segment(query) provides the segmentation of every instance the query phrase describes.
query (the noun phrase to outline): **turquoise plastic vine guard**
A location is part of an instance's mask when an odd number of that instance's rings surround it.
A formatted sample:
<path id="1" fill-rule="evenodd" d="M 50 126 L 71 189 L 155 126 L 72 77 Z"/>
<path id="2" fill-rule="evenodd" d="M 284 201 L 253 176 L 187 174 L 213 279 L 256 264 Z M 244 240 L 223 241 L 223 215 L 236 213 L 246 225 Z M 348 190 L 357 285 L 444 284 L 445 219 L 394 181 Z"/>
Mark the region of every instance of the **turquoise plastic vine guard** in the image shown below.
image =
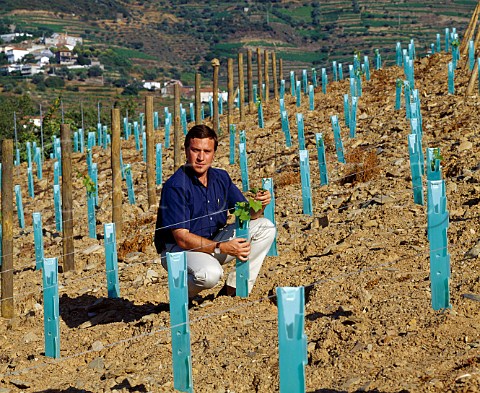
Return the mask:
<path id="1" fill-rule="evenodd" d="M 263 106 L 261 101 L 257 104 L 258 108 L 258 124 L 260 129 L 263 129 L 264 127 L 264 123 Z"/>
<path id="2" fill-rule="evenodd" d="M 162 176 L 163 172 L 162 161 L 162 143 L 157 143 L 155 148 L 156 154 L 156 185 L 161 185 L 162 183 Z"/>
<path id="3" fill-rule="evenodd" d="M 97 163 L 92 163 L 91 168 L 91 180 L 93 181 L 95 188 L 94 194 L 95 196 L 95 206 L 98 206 L 99 204 L 98 177 L 98 167 Z"/>
<path id="4" fill-rule="evenodd" d="M 20 185 L 15 185 L 14 187 L 15 197 L 16 195 L 17 215 L 18 219 L 20 228 L 25 228 L 24 210 L 23 207 L 22 197 Z"/>
<path id="5" fill-rule="evenodd" d="M 249 190 L 248 166 L 248 162 L 246 150 L 246 144 L 244 141 L 243 143 L 239 143 L 239 149 L 240 165 L 241 171 L 242 187 L 242 191 L 245 192 Z"/>
<path id="6" fill-rule="evenodd" d="M 170 113 L 167 113 L 165 119 L 165 148 L 167 148 L 167 150 L 170 146 L 170 133 L 172 121 L 172 117 Z"/>
<path id="7" fill-rule="evenodd" d="M 396 83 L 396 93 L 395 106 L 395 110 L 400 110 L 401 108 L 401 100 L 402 86 L 400 83 Z"/>
<path id="8" fill-rule="evenodd" d="M 31 167 L 27 167 L 27 171 L 28 187 L 29 196 L 33 199 L 34 197 L 34 186 L 32 169 Z"/>
<path id="9" fill-rule="evenodd" d="M 438 310 L 447 308 L 451 308 L 449 288 L 450 270 L 450 256 L 448 252 L 448 244 L 447 231 L 449 224 L 448 212 L 446 208 L 446 201 L 445 184 L 443 180 L 432 180 L 427 182 L 428 193 L 427 198 L 428 237 L 430 244 L 430 276 L 431 284 L 432 304 L 433 310 Z"/>
<path id="10" fill-rule="evenodd" d="M 441 50 L 441 36 L 438 32 L 436 35 L 436 52 L 440 52 Z"/>
<path id="11" fill-rule="evenodd" d="M 190 115 L 190 120 L 191 122 L 195 122 L 195 110 L 194 103 L 190 103 L 189 105 Z"/>
<path id="12" fill-rule="evenodd" d="M 39 270 L 43 268 L 44 251 L 43 234 L 41 212 L 35 212 L 32 214 L 33 220 L 34 240 L 35 250 L 36 270 Z"/>
<path id="13" fill-rule="evenodd" d="M 333 79 L 335 82 L 338 81 L 338 76 L 337 63 L 338 62 L 334 61 L 332 62 L 333 78 Z"/>
<path id="14" fill-rule="evenodd" d="M 279 100 L 280 112 L 281 113 L 286 110 L 285 105 L 285 103 L 284 98 L 280 98 Z"/>
<path id="15" fill-rule="evenodd" d="M 314 87 L 313 85 L 309 85 L 309 110 L 312 111 L 314 110 Z"/>
<path id="16" fill-rule="evenodd" d="M 139 125 L 137 121 L 134 121 L 133 126 L 134 131 L 135 147 L 137 151 L 140 151 L 140 134 Z"/>
<path id="17" fill-rule="evenodd" d="M 230 148 L 229 155 L 229 164 L 232 165 L 235 163 L 236 137 L 236 125 L 234 124 L 230 124 L 229 137 L 230 135 L 229 144 L 229 150 Z"/>
<path id="18" fill-rule="evenodd" d="M 275 197 L 273 183 L 273 178 L 262 178 L 262 188 L 269 191 L 271 195 L 271 201 L 266 207 L 264 211 L 264 216 L 272 222 L 276 229 L 275 210 Z M 275 234 L 274 240 L 266 256 L 278 256 L 277 243 L 277 235 Z"/>
<path id="19" fill-rule="evenodd" d="M 96 139 L 95 132 L 88 132 L 87 148 L 90 150 L 96 145 Z"/>
<path id="20" fill-rule="evenodd" d="M 59 316 L 58 280 L 58 262 L 57 258 L 45 258 L 43 262 L 43 268 L 42 272 L 43 282 L 44 318 L 45 355 L 45 356 L 55 358 L 60 358 L 60 339 Z"/>
<path id="21" fill-rule="evenodd" d="M 125 172 L 127 188 L 127 192 L 129 201 L 130 204 L 134 204 L 136 203 L 135 199 L 135 195 L 133 185 L 133 180 L 131 170 L 131 165 L 126 163 L 125 168 Z"/>
<path id="22" fill-rule="evenodd" d="M 345 163 L 343 144 L 341 137 L 340 131 L 340 127 L 338 122 L 338 118 L 335 114 L 331 116 L 331 121 L 334 135 L 335 145 L 337 156 L 338 162 L 343 163 Z"/>
<path id="23" fill-rule="evenodd" d="M 125 167 L 123 163 L 123 157 L 122 150 L 120 150 L 120 157 L 119 155 L 120 162 L 120 166 L 121 170 L 122 180 L 126 178 L 125 173 Z"/>
<path id="24" fill-rule="evenodd" d="M 144 162 L 146 163 L 147 161 L 147 147 L 146 136 L 146 132 L 143 132 L 142 135 L 142 157 Z"/>
<path id="25" fill-rule="evenodd" d="M 339 80 L 343 80 L 343 65 L 344 64 L 340 63 L 338 65 L 338 74 Z"/>
<path id="26" fill-rule="evenodd" d="M 290 84 L 291 94 L 293 97 L 296 93 L 296 86 L 295 75 L 294 71 L 290 71 Z"/>
<path id="27" fill-rule="evenodd" d="M 301 106 L 301 83 L 302 82 L 298 81 L 296 83 L 295 93 L 296 91 L 296 106 L 299 107 Z"/>
<path id="28" fill-rule="evenodd" d="M 396 44 L 396 65 L 400 67 L 401 65 L 402 67 L 403 59 L 401 44 L 402 43 L 398 42 Z"/>
<path id="29" fill-rule="evenodd" d="M 322 93 L 325 94 L 327 93 L 328 80 L 328 76 L 326 70 L 326 68 L 322 68 L 321 70 L 322 88 Z"/>
<path id="30" fill-rule="evenodd" d="M 408 145 L 411 171 L 414 203 L 421 205 L 424 205 L 424 201 L 423 186 L 421 170 L 420 155 L 416 134 L 408 134 Z"/>
<path id="31" fill-rule="evenodd" d="M 307 345 L 307 337 L 304 331 L 304 306 L 305 302 L 304 293 L 304 287 L 276 287 L 278 310 L 278 323 L 279 357 L 280 393 L 304 393 L 306 388 L 305 383 L 305 367 L 308 362 Z"/>
<path id="32" fill-rule="evenodd" d="M 102 125 L 101 123 L 97 123 L 97 135 L 98 145 L 101 146 L 103 145 L 103 138 L 104 138 Z"/>
<path id="33" fill-rule="evenodd" d="M 85 147 L 84 135 L 84 131 L 81 127 L 78 131 L 79 133 L 80 151 L 82 153 L 84 153 Z"/>
<path id="34" fill-rule="evenodd" d="M 15 150 L 15 157 L 14 164 L 15 166 L 19 166 L 20 164 L 20 151 L 17 147 Z"/>
<path id="35" fill-rule="evenodd" d="M 450 33 L 449 28 L 445 28 L 445 52 L 447 52 L 447 54 L 450 50 L 450 42 L 449 37 L 450 39 Z"/>
<path id="36" fill-rule="evenodd" d="M 283 78 L 280 82 L 280 99 L 284 99 L 285 95 L 285 81 Z"/>
<path id="37" fill-rule="evenodd" d="M 253 94 L 253 100 L 254 104 L 256 104 L 258 100 L 258 91 L 257 91 L 258 89 L 256 84 L 253 84 L 252 88 Z"/>
<path id="38" fill-rule="evenodd" d="M 108 298 L 120 298 L 120 291 L 118 273 L 118 262 L 116 244 L 116 234 L 115 223 L 105 223 L 104 226 L 104 243 L 105 247 L 106 269 L 107 286 L 108 294 Z"/>
<path id="39" fill-rule="evenodd" d="M 95 203 L 95 193 L 93 192 L 88 192 L 87 190 L 87 217 L 88 223 L 89 237 L 93 239 L 97 239 L 96 232 L 96 224 Z"/>
<path id="40" fill-rule="evenodd" d="M 281 113 L 282 129 L 283 133 L 284 131 L 286 141 L 286 145 L 287 147 L 291 147 L 292 144 L 290 130 L 289 124 L 288 115 L 286 111 L 282 111 Z"/>
<path id="41" fill-rule="evenodd" d="M 56 161 L 53 163 L 54 175 L 54 185 L 59 185 L 60 170 L 59 169 L 59 163 L 60 162 Z"/>
<path id="42" fill-rule="evenodd" d="M 180 252 L 178 253 L 167 253 L 168 282 L 169 286 L 170 312 L 172 347 L 173 372 L 174 382 L 174 388 L 183 392 L 193 392 L 193 383 L 191 357 L 190 332 L 188 310 L 187 262 L 186 253 Z"/>
<path id="43" fill-rule="evenodd" d="M 153 122 L 154 130 L 157 130 L 159 127 L 159 115 L 157 111 L 154 111 L 153 114 Z M 194 119 L 194 115 L 193 113 L 193 117 Z"/>
<path id="44" fill-rule="evenodd" d="M 350 118 L 350 125 L 349 129 L 350 133 L 350 137 L 352 138 L 356 137 L 357 114 L 358 101 L 358 97 L 352 97 L 352 102 Z"/>
<path id="45" fill-rule="evenodd" d="M 248 282 L 250 277 L 249 272 L 249 261 L 242 261 L 236 257 L 236 296 L 246 298 L 249 294 L 249 289 Z M 249 232 L 249 220 L 242 221 L 241 222 L 237 216 L 235 219 L 236 226 L 235 233 L 236 238 L 243 238 L 248 240 L 250 239 Z"/>
<path id="46" fill-rule="evenodd" d="M 123 128 L 124 136 L 125 140 L 128 140 L 129 136 L 129 130 L 128 117 L 124 117 L 123 120 Z"/>
<path id="47" fill-rule="evenodd" d="M 308 150 L 299 150 L 301 182 L 302 192 L 303 214 L 312 215 L 313 213 L 312 201 L 311 192 L 310 173 L 309 158 Z"/>
<path id="48" fill-rule="evenodd" d="M 345 125 L 348 129 L 350 125 L 350 111 L 349 94 L 347 93 L 348 94 L 344 94 L 344 101 L 343 99 L 344 107 L 344 111 Z"/>
<path id="49" fill-rule="evenodd" d="M 73 135 L 73 140 L 74 144 L 73 148 L 73 152 L 78 152 L 79 150 L 79 146 L 78 131 L 75 131 Z"/>
<path id="50" fill-rule="evenodd" d="M 305 150 L 305 145 L 304 126 L 303 116 L 301 113 L 297 113 L 296 116 L 298 135 L 299 150 Z"/>
<path id="51" fill-rule="evenodd" d="M 37 175 L 38 180 L 42 180 L 43 176 L 43 168 L 42 170 L 43 160 L 42 149 L 39 147 L 37 147 L 36 150 L 37 154 L 36 155 Z"/>
<path id="52" fill-rule="evenodd" d="M 312 84 L 314 88 L 316 88 L 318 84 L 317 79 L 317 72 L 315 68 L 312 68 Z"/>
<path id="53" fill-rule="evenodd" d="M 306 94 L 308 93 L 308 81 L 307 70 L 303 69 L 305 70 L 302 70 L 302 79 L 303 93 Z"/>
<path id="54" fill-rule="evenodd" d="M 454 67 L 453 62 L 449 62 L 448 65 L 448 93 L 453 95 L 454 94 L 455 94 L 454 80 L 455 78 Z"/>
<path id="55" fill-rule="evenodd" d="M 184 135 L 188 134 L 187 133 L 187 128 L 188 126 L 186 113 L 186 109 L 182 108 L 181 109 L 180 111 L 181 115 L 181 122 L 183 130 Z M 219 102 L 223 101 L 222 100 L 221 96 L 220 98 L 219 96 Z M 223 113 L 223 109 L 222 108 L 222 112 L 218 112 L 221 114 Z"/>
<path id="56" fill-rule="evenodd" d="M 350 87 L 350 94 L 352 97 L 356 96 L 356 92 L 355 79 L 356 78 L 352 77 L 350 79 L 349 77 Z"/>
<path id="57" fill-rule="evenodd" d="M 326 161 L 325 147 L 322 133 L 316 133 L 315 135 L 317 150 L 318 162 L 320 177 L 320 185 L 327 185 L 328 183 L 328 177 Z"/>
<path id="58" fill-rule="evenodd" d="M 27 167 L 31 167 L 32 165 L 32 159 L 31 142 L 29 141 L 26 142 L 27 160 Z"/>
<path id="59" fill-rule="evenodd" d="M 364 70 L 366 78 L 366 81 L 370 81 L 371 79 L 370 67 L 369 58 L 366 54 L 364 57 Z"/>

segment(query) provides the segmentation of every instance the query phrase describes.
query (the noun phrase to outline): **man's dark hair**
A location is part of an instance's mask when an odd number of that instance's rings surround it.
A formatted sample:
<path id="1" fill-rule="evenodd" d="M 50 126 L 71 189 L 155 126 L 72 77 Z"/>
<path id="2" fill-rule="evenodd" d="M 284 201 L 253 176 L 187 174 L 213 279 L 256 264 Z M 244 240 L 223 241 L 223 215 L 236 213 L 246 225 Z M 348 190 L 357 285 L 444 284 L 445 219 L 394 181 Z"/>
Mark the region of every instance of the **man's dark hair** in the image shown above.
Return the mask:
<path id="1" fill-rule="evenodd" d="M 202 139 L 207 138 L 214 140 L 214 151 L 217 151 L 218 141 L 217 134 L 213 129 L 206 125 L 196 125 L 191 128 L 188 132 L 186 136 L 184 144 L 184 148 L 187 149 L 190 144 L 190 140 L 194 138 Z"/>

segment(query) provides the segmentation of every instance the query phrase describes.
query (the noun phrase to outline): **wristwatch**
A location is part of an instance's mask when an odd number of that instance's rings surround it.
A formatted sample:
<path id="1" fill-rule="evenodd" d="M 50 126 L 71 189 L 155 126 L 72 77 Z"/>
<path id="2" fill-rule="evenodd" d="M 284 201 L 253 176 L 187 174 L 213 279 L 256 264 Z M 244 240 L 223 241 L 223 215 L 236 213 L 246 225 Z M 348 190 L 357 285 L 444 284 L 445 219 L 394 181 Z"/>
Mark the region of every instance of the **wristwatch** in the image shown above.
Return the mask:
<path id="1" fill-rule="evenodd" d="M 215 254 L 221 254 L 220 247 L 220 242 L 218 242 L 215 244 L 214 253 Z"/>

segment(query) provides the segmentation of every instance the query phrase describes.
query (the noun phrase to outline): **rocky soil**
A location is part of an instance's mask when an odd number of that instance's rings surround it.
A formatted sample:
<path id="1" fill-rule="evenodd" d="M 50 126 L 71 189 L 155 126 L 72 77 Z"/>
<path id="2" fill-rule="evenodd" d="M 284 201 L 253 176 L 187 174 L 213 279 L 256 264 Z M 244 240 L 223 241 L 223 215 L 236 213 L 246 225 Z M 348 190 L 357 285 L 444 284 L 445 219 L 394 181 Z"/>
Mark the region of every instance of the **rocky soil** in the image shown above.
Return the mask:
<path id="1" fill-rule="evenodd" d="M 292 96 L 286 98 L 294 146 L 287 149 L 281 128 L 278 101 L 264 102 L 265 128 L 259 130 L 255 112 L 238 128 L 246 130 L 250 185 L 260 187 L 262 177 L 273 177 L 275 186 L 278 257 L 267 257 L 252 294 L 245 299 L 216 296 L 220 286 L 209 291 L 189 310 L 194 388 L 195 392 L 274 392 L 279 390 L 276 286 L 306 286 L 305 331 L 308 338 L 308 363 L 305 368 L 306 392 L 478 392 L 480 388 L 480 333 L 479 218 L 480 210 L 479 95 L 464 97 L 468 76 L 462 61 L 456 73 L 456 95 L 447 95 L 447 64 L 451 56 L 439 54 L 415 61 L 416 87 L 420 92 L 424 130 L 424 147 L 440 147 L 450 215 L 448 238 L 451 261 L 451 309 L 436 312 L 431 308 L 426 206 L 414 204 L 407 143 L 410 126 L 403 109 L 395 112 L 395 80 L 405 76 L 398 66 L 373 72 L 371 82 L 365 82 L 359 104 L 357 138 L 349 138 L 343 119 L 343 95 L 350 90 L 347 81 L 330 83 L 326 96 L 317 88 L 314 111 L 309 111 L 307 98 L 302 96 L 302 106 L 298 109 Z M 132 140 L 123 143 L 123 161 L 132 165 L 137 203 L 129 206 L 124 186 L 124 232 L 118 243 L 120 299 L 107 299 L 103 234 L 103 224 L 111 221 L 111 176 L 109 152 L 95 147 L 94 160 L 99 166 L 100 205 L 97 211 L 97 240 L 88 237 L 85 190 L 79 177 L 74 179 L 75 272 L 60 273 L 60 304 L 61 358 L 56 360 L 44 357 L 42 277 L 35 267 L 32 212 L 42 212 L 46 257 L 59 257 L 61 263 L 62 237 L 55 229 L 52 186 L 53 182 L 53 161 L 46 160 L 43 181 L 35 180 L 35 199 L 28 198 L 25 163 L 15 173 L 15 180 L 23 189 L 26 228 L 21 230 L 14 224 L 15 302 L 16 318 L 0 322 L 0 392 L 173 392 L 167 275 L 152 244 L 157 206 L 148 207 L 145 165 Z M 310 154 L 313 216 L 303 214 L 295 117 L 296 111 L 304 114 L 307 149 Z M 326 140 L 329 185 L 320 186 L 314 134 L 322 131 Z M 239 165 L 229 165 L 228 136 L 223 132 L 215 165 L 227 169 L 236 183 L 241 186 Z M 339 115 L 347 164 L 338 164 L 334 147 L 330 116 Z M 164 158 L 164 180 L 173 172 L 173 149 L 167 149 Z M 76 153 L 73 158 L 74 169 L 86 174 L 86 156 Z M 157 140 L 164 143 L 163 131 L 156 132 Z"/>

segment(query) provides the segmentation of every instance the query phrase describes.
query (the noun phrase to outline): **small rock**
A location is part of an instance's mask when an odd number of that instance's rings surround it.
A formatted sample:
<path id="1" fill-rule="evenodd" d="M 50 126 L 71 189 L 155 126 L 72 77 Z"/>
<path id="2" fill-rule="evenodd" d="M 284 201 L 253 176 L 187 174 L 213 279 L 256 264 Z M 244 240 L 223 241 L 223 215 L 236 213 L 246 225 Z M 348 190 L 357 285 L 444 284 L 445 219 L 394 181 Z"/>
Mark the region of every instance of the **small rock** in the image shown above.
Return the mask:
<path id="1" fill-rule="evenodd" d="M 7 388 L 0 387 L 0 393 L 11 393 L 11 389 Z"/>
<path id="2" fill-rule="evenodd" d="M 100 244 L 96 244 L 82 251 L 83 254 L 88 255 L 94 253 L 99 252 L 104 249 L 101 247 L 103 246 L 98 245 Z"/>
<path id="3" fill-rule="evenodd" d="M 480 254 L 480 242 L 477 242 L 470 250 L 466 252 L 465 256 L 469 258 L 477 258 Z"/>
<path id="4" fill-rule="evenodd" d="M 465 293 L 467 294 L 462 294 L 462 297 L 479 302 L 480 302 L 480 295 L 469 293 Z"/>
<path id="5" fill-rule="evenodd" d="M 103 358 L 99 357 L 97 357 L 89 363 L 88 367 L 95 370 L 102 371 L 104 368 L 104 362 Z"/>
<path id="6" fill-rule="evenodd" d="M 30 388 L 31 385 L 28 383 L 24 381 L 18 380 L 12 380 L 9 382 L 18 388 L 21 389 L 26 389 Z"/>
<path id="7" fill-rule="evenodd" d="M 91 349 L 94 351 L 101 351 L 104 347 L 103 343 L 102 342 L 97 340 L 98 341 L 93 342 L 91 346 Z"/>
<path id="8" fill-rule="evenodd" d="M 376 203 L 382 205 L 389 203 L 395 202 L 395 199 L 391 197 L 384 195 L 378 195 L 371 199 Z"/>
<path id="9" fill-rule="evenodd" d="M 35 342 L 39 341 L 40 340 L 38 336 L 32 332 L 28 332 L 23 338 L 23 341 L 28 344 L 28 343 Z"/>
<path id="10" fill-rule="evenodd" d="M 460 143 L 460 144 L 457 148 L 458 152 L 462 152 L 463 151 L 472 149 L 473 145 L 472 142 L 468 141 L 464 141 Z"/>
<path id="11" fill-rule="evenodd" d="M 88 328 L 92 326 L 92 322 L 91 321 L 87 321 L 85 322 L 80 325 L 79 326 L 80 329 L 83 329 Z"/>
<path id="12" fill-rule="evenodd" d="M 146 278 L 149 280 L 154 281 L 158 281 L 159 275 L 156 271 L 152 269 L 148 269 L 146 274 Z"/>

